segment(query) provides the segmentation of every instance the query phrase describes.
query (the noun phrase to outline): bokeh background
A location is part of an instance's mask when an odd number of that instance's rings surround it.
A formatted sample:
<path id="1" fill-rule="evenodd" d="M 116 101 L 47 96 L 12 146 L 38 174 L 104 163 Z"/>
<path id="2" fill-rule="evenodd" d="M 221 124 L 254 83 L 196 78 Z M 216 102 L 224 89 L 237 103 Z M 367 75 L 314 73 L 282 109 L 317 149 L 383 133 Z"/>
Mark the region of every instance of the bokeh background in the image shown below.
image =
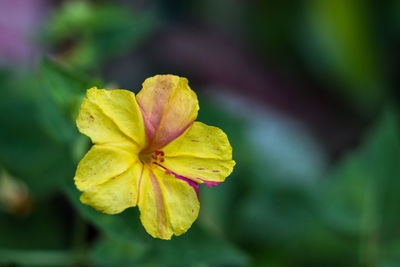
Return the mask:
<path id="1" fill-rule="evenodd" d="M 0 0 L 0 266 L 166 266 L 400 266 L 400 163 L 399 87 L 400 1 L 318 0 L 298 1 L 256 0 L 90 1 Z M 76 165 L 91 145 L 89 139 L 78 133 L 74 121 L 86 89 L 96 85 L 103 88 L 122 88 L 138 92 L 145 78 L 166 72 L 186 77 L 200 98 L 199 121 L 222 128 L 229 136 L 237 165 L 232 175 L 218 187 L 200 189 L 201 208 L 199 218 L 187 233 L 170 241 L 155 240 L 146 234 L 140 223 L 137 207 L 114 216 L 100 213 L 80 203 L 73 181 Z"/>

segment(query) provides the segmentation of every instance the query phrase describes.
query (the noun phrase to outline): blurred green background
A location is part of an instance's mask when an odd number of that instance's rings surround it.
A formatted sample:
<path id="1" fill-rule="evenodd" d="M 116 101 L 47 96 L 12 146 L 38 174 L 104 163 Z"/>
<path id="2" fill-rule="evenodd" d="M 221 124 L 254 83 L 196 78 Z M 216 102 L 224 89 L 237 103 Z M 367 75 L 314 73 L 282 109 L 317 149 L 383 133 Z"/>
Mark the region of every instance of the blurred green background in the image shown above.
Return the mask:
<path id="1" fill-rule="evenodd" d="M 297 1 L 257 0 L 87 1 L 13 0 L 0 2 L 0 266 L 358 266 L 400 266 L 400 162 L 399 85 L 400 1 L 319 0 Z M 74 121 L 86 89 L 95 86 L 106 88 L 123 88 L 138 92 L 145 78 L 166 72 L 186 77 L 200 98 L 199 121 L 222 128 L 230 139 L 237 164 L 232 175 L 221 186 L 200 189 L 201 208 L 199 218 L 187 233 L 170 241 L 157 240 L 146 234 L 140 223 L 137 207 L 113 216 L 100 213 L 79 202 L 79 193 L 72 182 L 76 165 L 91 145 L 89 139 L 78 133 Z"/>

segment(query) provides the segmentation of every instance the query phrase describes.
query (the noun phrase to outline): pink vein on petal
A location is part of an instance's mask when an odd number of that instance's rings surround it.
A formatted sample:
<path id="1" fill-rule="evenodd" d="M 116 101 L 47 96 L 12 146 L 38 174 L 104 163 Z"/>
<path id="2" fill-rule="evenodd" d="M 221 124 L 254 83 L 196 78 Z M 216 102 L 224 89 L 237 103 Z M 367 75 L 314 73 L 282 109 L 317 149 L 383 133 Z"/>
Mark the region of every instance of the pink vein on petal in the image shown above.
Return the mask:
<path id="1" fill-rule="evenodd" d="M 144 123 L 145 127 L 145 132 L 147 139 L 148 143 L 149 142 L 154 138 L 156 130 L 155 129 L 150 120 L 145 112 L 145 111 L 142 107 L 139 101 L 138 100 L 138 105 L 140 109 Z"/>
<path id="2" fill-rule="evenodd" d="M 213 181 L 209 181 L 199 178 L 195 178 L 198 180 L 199 180 L 203 181 L 205 185 L 209 187 L 216 186 L 222 183 L 223 182 Z"/>
<path id="3" fill-rule="evenodd" d="M 195 182 L 183 176 L 177 174 L 171 171 L 165 167 L 155 162 L 153 163 L 159 166 L 169 173 L 174 175 L 175 177 L 188 183 L 195 191 L 197 195 L 198 200 L 199 198 L 199 185 Z"/>
<path id="4" fill-rule="evenodd" d="M 192 119 L 181 127 L 179 130 L 179 128 L 175 131 L 165 133 L 165 134 L 160 137 L 158 135 L 161 126 L 161 122 L 162 116 L 157 116 L 157 112 L 152 111 L 152 112 L 149 116 L 142 107 L 138 100 L 138 105 L 141 111 L 145 127 L 146 138 L 148 143 L 146 151 L 150 151 L 158 147 L 162 147 L 166 145 L 180 136 L 193 124 L 194 119 Z"/>
<path id="5" fill-rule="evenodd" d="M 138 192 L 136 204 L 137 206 L 140 196 L 140 191 L 142 179 L 144 170 L 144 166 L 143 164 L 142 168 L 138 184 L 138 189 L 137 193 Z"/>
<path id="6" fill-rule="evenodd" d="M 149 170 L 149 174 L 151 183 L 152 184 L 155 201 L 157 213 L 157 217 L 160 233 L 163 237 L 166 230 L 167 221 L 164 200 L 162 196 L 162 193 L 160 185 L 157 179 L 154 175 L 151 170 Z"/>
<path id="7" fill-rule="evenodd" d="M 157 147 L 163 147 L 180 136 L 192 125 L 194 120 L 190 120 L 189 122 L 184 125 L 179 129 L 179 127 L 177 130 L 169 132 L 164 135 L 160 137 L 157 136 L 157 131 L 155 138 L 157 138 L 156 143 L 157 141 Z"/>

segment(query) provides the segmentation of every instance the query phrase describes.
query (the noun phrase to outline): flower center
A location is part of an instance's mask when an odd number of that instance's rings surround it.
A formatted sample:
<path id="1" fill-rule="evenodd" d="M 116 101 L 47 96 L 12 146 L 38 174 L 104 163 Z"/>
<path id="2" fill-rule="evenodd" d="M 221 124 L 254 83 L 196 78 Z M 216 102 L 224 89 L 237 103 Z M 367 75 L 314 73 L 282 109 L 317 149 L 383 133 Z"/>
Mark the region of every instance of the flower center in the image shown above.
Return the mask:
<path id="1" fill-rule="evenodd" d="M 141 153 L 139 154 L 139 158 L 142 162 L 147 164 L 156 163 L 160 163 L 164 162 L 164 152 L 160 150 L 155 150 L 154 152 L 150 153 Z"/>

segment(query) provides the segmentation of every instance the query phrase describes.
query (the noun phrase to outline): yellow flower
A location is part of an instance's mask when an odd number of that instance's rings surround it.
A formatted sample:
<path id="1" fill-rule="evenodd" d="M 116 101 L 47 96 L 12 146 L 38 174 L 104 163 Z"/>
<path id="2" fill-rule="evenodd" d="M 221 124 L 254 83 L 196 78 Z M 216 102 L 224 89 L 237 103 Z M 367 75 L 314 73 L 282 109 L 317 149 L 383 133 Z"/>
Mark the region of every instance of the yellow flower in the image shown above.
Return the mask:
<path id="1" fill-rule="evenodd" d="M 76 122 L 80 132 L 90 137 L 94 144 L 78 165 L 74 180 L 78 189 L 83 192 L 80 199 L 82 203 L 89 205 L 102 212 L 110 214 L 119 213 L 128 208 L 138 205 L 140 212 L 140 219 L 147 232 L 155 238 L 170 239 L 173 234 L 180 235 L 186 232 L 198 216 L 200 205 L 198 195 L 198 184 L 203 183 L 208 186 L 213 186 L 223 182 L 232 171 L 235 163 L 232 159 L 232 149 L 224 132 L 218 128 L 195 122 L 199 108 L 196 94 L 189 88 L 187 79 L 172 75 L 158 75 L 145 80 L 142 90 L 135 96 L 132 92 L 125 90 L 100 90 L 96 88 L 89 89 L 80 109 Z"/>

